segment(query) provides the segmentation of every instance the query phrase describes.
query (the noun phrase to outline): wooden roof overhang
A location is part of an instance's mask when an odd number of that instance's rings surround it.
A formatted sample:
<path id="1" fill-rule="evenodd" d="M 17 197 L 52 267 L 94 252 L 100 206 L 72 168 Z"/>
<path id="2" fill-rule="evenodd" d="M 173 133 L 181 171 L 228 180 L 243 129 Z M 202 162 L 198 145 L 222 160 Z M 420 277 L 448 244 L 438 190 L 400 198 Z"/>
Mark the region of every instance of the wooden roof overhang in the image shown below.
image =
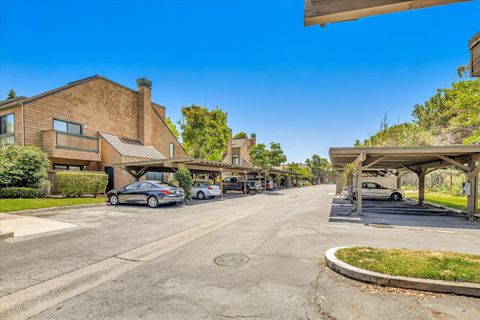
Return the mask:
<path id="1" fill-rule="evenodd" d="M 471 53 L 471 59 L 470 64 L 471 76 L 474 77 L 479 77 L 480 75 L 480 32 L 479 32 L 470 40 L 469 45 L 469 49 Z"/>
<path id="2" fill-rule="evenodd" d="M 476 162 L 480 162 L 480 145 L 476 146 L 425 146 L 403 147 L 359 147 L 337 148 L 330 148 L 329 153 L 333 167 L 341 171 L 345 165 L 361 161 L 364 168 L 370 170 L 378 170 L 382 172 L 393 170 L 400 171 L 422 169 L 439 168 L 453 166 L 468 172 L 467 163 Z"/>
<path id="3" fill-rule="evenodd" d="M 472 0 L 305 0 L 304 21 L 304 26 L 314 25 L 318 24 L 324 26 L 329 23 L 341 22 L 355 20 L 365 17 L 396 12 L 424 8 L 461 2 L 470 1 Z"/>

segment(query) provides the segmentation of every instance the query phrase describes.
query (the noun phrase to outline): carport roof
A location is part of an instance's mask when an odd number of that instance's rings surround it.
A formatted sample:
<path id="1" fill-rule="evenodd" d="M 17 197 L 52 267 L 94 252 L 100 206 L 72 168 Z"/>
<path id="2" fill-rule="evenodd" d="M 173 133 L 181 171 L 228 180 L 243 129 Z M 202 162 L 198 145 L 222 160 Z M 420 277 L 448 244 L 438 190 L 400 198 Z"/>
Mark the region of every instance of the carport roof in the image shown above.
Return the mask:
<path id="1" fill-rule="evenodd" d="M 175 159 L 153 160 L 145 161 L 131 162 L 116 164 L 133 174 L 135 171 L 135 175 L 143 174 L 148 171 L 172 171 L 184 164 L 191 171 L 194 173 L 215 173 L 223 171 L 240 172 L 245 172 L 250 173 L 252 172 L 265 171 L 259 168 L 243 166 L 239 166 L 220 162 L 202 160 L 191 158 L 179 158 Z M 297 173 L 289 171 L 274 169 L 269 169 L 267 172 L 274 173 L 294 175 L 298 175 Z"/>
<path id="2" fill-rule="evenodd" d="M 430 168 L 446 167 L 454 165 L 457 166 L 465 164 L 467 160 L 480 161 L 480 144 L 473 146 L 423 146 L 401 147 L 360 147 L 330 148 L 329 153 L 332 165 L 337 169 L 342 169 L 344 165 L 356 162 L 358 159 L 362 158 L 363 165 L 371 169 L 394 169 L 399 170 L 403 169 Z"/>

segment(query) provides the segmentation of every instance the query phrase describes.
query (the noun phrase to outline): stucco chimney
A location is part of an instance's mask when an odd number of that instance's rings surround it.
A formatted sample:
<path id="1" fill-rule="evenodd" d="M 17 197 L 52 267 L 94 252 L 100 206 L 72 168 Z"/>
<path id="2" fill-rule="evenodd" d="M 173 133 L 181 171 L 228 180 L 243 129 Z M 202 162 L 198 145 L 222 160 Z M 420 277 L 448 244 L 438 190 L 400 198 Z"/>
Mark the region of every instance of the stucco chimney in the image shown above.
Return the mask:
<path id="1" fill-rule="evenodd" d="M 256 135 L 257 134 L 253 133 L 251 135 L 250 141 L 251 139 L 251 143 L 252 147 L 254 145 L 256 145 Z"/>
<path id="2" fill-rule="evenodd" d="M 137 111 L 138 115 L 137 120 L 137 129 L 138 139 L 145 145 L 150 145 L 151 143 L 152 130 L 151 125 L 151 114 L 152 110 L 151 99 L 151 88 L 152 82 L 145 78 L 137 79 Z"/>

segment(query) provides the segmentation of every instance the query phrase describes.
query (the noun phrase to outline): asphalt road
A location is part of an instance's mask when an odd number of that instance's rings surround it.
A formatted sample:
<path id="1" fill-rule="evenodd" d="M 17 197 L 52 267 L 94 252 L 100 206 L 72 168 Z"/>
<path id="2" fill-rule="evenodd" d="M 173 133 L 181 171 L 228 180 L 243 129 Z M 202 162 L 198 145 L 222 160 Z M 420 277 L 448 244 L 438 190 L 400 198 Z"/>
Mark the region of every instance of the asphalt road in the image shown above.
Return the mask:
<path id="1" fill-rule="evenodd" d="M 329 222 L 334 186 L 317 186 L 211 202 L 205 201 L 190 207 L 166 207 L 154 209 L 128 206 L 56 211 L 41 217 L 78 225 L 72 229 L 14 239 L 0 244 L 1 261 L 0 270 L 0 318 L 67 319 L 384 319 L 479 319 L 480 299 L 447 295 L 438 295 L 402 290 L 385 289 L 363 284 L 341 277 L 325 268 L 322 262 L 324 252 L 333 246 L 350 245 L 415 248 L 480 253 L 480 229 L 444 226 L 434 227 L 412 224 L 386 225 L 340 222 Z"/>

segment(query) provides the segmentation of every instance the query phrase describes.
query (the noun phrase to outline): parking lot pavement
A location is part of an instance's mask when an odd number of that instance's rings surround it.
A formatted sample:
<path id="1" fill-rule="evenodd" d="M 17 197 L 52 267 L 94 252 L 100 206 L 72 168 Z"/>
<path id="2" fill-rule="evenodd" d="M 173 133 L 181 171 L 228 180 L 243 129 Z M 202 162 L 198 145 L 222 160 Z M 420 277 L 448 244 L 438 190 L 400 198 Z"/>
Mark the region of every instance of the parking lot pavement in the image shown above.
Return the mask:
<path id="1" fill-rule="evenodd" d="M 321 262 L 325 251 L 333 246 L 354 245 L 459 251 L 480 254 L 480 231 L 476 229 L 444 229 L 425 227 L 394 226 L 390 228 L 379 228 L 362 224 L 329 222 L 334 186 L 315 186 L 233 199 L 194 206 L 151 209 L 143 207 L 106 207 L 56 212 L 51 217 L 57 220 L 78 225 L 75 230 L 0 245 L 2 251 L 1 284 L 4 296 L 0 302 L 8 301 L 13 310 L 28 310 L 36 319 L 222 319 L 229 318 L 288 319 L 476 319 L 479 309 L 478 299 L 445 295 L 420 297 L 400 291 L 386 293 L 343 278 L 325 269 Z M 86 271 L 99 269 L 102 264 L 120 266 L 92 280 Z M 14 307 L 29 297 L 35 297 L 42 289 L 46 294 L 23 309 Z M 61 287 L 51 285 L 63 275 L 65 280 L 76 279 L 70 283 L 60 283 Z"/>

